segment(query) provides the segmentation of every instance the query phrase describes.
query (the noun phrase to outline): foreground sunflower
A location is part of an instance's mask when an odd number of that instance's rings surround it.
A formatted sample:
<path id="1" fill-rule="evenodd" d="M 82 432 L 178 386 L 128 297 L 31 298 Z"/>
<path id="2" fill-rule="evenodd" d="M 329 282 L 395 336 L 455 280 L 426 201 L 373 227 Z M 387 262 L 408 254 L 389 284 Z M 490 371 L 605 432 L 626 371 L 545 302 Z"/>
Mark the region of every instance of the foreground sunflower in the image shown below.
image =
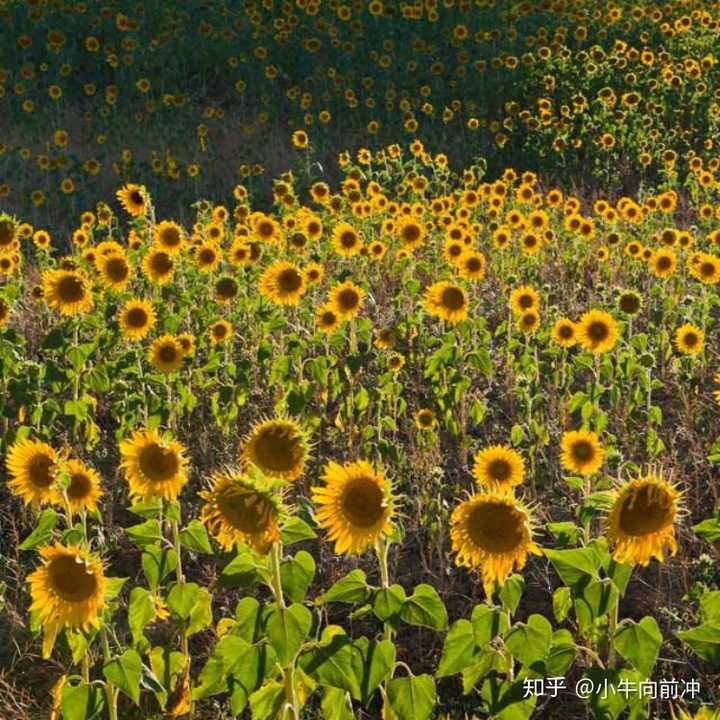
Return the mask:
<path id="1" fill-rule="evenodd" d="M 119 254 L 103 255 L 96 258 L 96 267 L 100 275 L 101 284 L 105 287 L 120 292 L 125 289 L 132 276 L 132 269 L 125 255 Z"/>
<path id="2" fill-rule="evenodd" d="M 328 531 L 328 540 L 335 543 L 335 553 L 340 554 L 361 554 L 369 548 L 384 534 L 390 532 L 394 508 L 390 485 L 383 474 L 377 471 L 367 461 L 358 461 L 344 465 L 329 462 L 322 477 L 325 485 L 312 487 L 312 498 L 316 506 L 316 517 L 319 526 Z"/>
<path id="3" fill-rule="evenodd" d="M 499 445 L 494 445 L 481 450 L 475 455 L 472 473 L 478 485 L 486 487 L 496 492 L 503 491 L 509 491 L 516 486 L 522 484 L 524 477 L 524 460 L 514 449 Z"/>
<path id="4" fill-rule="evenodd" d="M 10 479 L 7 484 L 12 494 L 21 497 L 26 505 L 37 507 L 51 502 L 53 498 L 53 487 L 56 477 L 58 458 L 56 451 L 46 443 L 25 439 L 14 443 L 9 449 L 6 460 L 6 465 Z"/>
<path id="5" fill-rule="evenodd" d="M 101 562 L 98 558 L 77 547 L 67 547 L 59 544 L 39 549 L 44 563 L 28 576 L 32 601 L 30 611 L 37 614 L 37 621 L 43 628 L 43 658 L 49 658 L 58 632 L 65 627 L 87 630 L 100 627 L 107 583 Z"/>
<path id="6" fill-rule="evenodd" d="M 142 269 L 146 276 L 154 283 L 158 285 L 166 284 L 172 280 L 175 270 L 175 263 L 172 255 L 165 250 L 157 248 L 153 248 L 144 257 L 142 263 Z"/>
<path id="7" fill-rule="evenodd" d="M 648 565 L 651 559 L 655 558 L 662 562 L 666 547 L 674 555 L 677 549 L 673 526 L 678 512 L 680 492 L 658 473 L 651 472 L 644 477 L 634 479 L 627 482 L 615 491 L 615 499 L 606 521 L 606 530 L 609 543 L 614 547 L 613 557 L 618 563 Z"/>
<path id="8" fill-rule="evenodd" d="M 452 324 L 460 322 L 468 317 L 468 300 L 463 288 L 456 284 L 444 281 L 432 284 L 424 293 L 423 304 L 427 312 Z"/>
<path id="9" fill-rule="evenodd" d="M 340 256 L 348 258 L 358 254 L 363 247 L 364 243 L 358 232 L 354 227 L 347 223 L 339 223 L 334 229 L 332 235 L 332 243 L 335 250 Z"/>
<path id="10" fill-rule="evenodd" d="M 230 550 L 237 543 L 249 545 L 258 553 L 266 554 L 272 544 L 280 539 L 279 527 L 280 507 L 279 500 L 261 474 L 251 469 L 245 472 L 231 470 L 215 473 L 212 478 L 210 488 L 199 493 L 205 502 L 201 512 L 201 519 L 210 533 L 225 550 Z"/>
<path id="11" fill-rule="evenodd" d="M 289 262 L 280 260 L 267 267 L 259 279 L 259 293 L 268 300 L 279 305 L 297 305 L 305 292 L 306 287 L 304 274 L 298 267 Z"/>
<path id="12" fill-rule="evenodd" d="M 688 355 L 693 355 L 702 351 L 704 347 L 705 334 L 701 329 L 691 324 L 685 324 L 677 329 L 675 336 L 675 343 L 678 350 L 682 353 Z"/>
<path id="13" fill-rule="evenodd" d="M 145 500 L 156 497 L 171 501 L 176 500 L 187 480 L 186 467 L 189 461 L 184 457 L 185 450 L 181 444 L 174 440 L 164 442 L 155 430 L 141 430 L 134 433 L 131 438 L 120 443 L 121 465 L 127 479 L 131 495 Z"/>
<path id="14" fill-rule="evenodd" d="M 262 421 L 254 425 L 242 443 L 242 458 L 244 462 L 253 464 L 268 477 L 277 477 L 289 482 L 297 480 L 304 472 L 305 463 L 309 454 L 309 446 L 307 438 L 300 426 L 292 420 L 283 418 L 276 418 Z"/>
<path id="15" fill-rule="evenodd" d="M 144 300 L 132 299 L 125 303 L 118 313 L 118 320 L 123 335 L 126 339 L 134 341 L 144 339 L 154 326 L 156 321 L 156 317 L 152 304 Z"/>
<path id="16" fill-rule="evenodd" d="M 525 565 L 528 553 L 540 555 L 541 551 L 533 541 L 530 512 L 518 501 L 508 494 L 479 493 L 460 503 L 452 512 L 450 533 L 453 551 L 456 555 L 456 564 L 480 571 L 486 597 L 491 597 L 497 585 L 502 586 L 513 570 L 521 570 Z"/>
<path id="17" fill-rule="evenodd" d="M 89 283 L 84 274 L 78 270 L 48 270 L 43 276 L 43 296 L 48 306 L 59 311 L 63 316 L 74 316 L 88 312 L 93 307 L 93 297 Z"/>
<path id="18" fill-rule="evenodd" d="M 605 451 L 596 433 L 591 431 L 581 430 L 577 431 L 569 431 L 564 433 L 561 440 L 561 460 L 563 467 L 570 471 L 583 476 L 590 476 L 599 470 L 604 460 Z"/>
<path id="19" fill-rule="evenodd" d="M 78 460 L 71 459 L 62 464 L 59 469 L 59 474 L 67 476 L 67 485 L 65 492 L 70 509 L 72 513 L 80 513 L 84 510 L 90 512 L 95 512 L 98 508 L 98 502 L 104 494 L 101 485 L 101 480 L 97 471 Z M 64 499 L 62 493 L 56 488 L 54 501 L 57 505 L 64 506 Z"/>
<path id="20" fill-rule="evenodd" d="M 163 335 L 155 340 L 149 348 L 148 359 L 152 366 L 161 373 L 168 374 L 175 372 L 180 368 L 185 354 L 181 345 L 177 338 L 170 335 Z"/>
<path id="21" fill-rule="evenodd" d="M 116 197 L 126 212 L 134 217 L 142 216 L 146 214 L 148 207 L 148 199 L 146 189 L 142 186 L 136 184 L 128 183 L 116 193 Z"/>
<path id="22" fill-rule="evenodd" d="M 578 340 L 584 350 L 597 354 L 608 352 L 612 350 L 618 341 L 618 329 L 616 321 L 609 313 L 599 310 L 590 310 L 583 315 L 577 325 L 577 332 Z"/>
<path id="23" fill-rule="evenodd" d="M 349 320 L 355 317 L 359 313 L 363 306 L 366 292 L 349 280 L 343 283 L 335 285 L 329 292 L 329 304 L 335 311 L 341 320 Z"/>

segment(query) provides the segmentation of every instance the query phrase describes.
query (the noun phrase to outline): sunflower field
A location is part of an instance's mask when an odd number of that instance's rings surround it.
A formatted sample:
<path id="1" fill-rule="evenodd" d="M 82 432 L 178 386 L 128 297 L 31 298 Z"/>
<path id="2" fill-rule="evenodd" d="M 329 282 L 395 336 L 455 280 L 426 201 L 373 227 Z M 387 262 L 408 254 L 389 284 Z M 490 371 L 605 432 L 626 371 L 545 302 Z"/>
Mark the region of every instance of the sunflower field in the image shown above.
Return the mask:
<path id="1" fill-rule="evenodd" d="M 204 0 L 200 2 L 0 0 L 0 720 L 273 720 L 720 719 L 720 2 L 623 0 Z"/>

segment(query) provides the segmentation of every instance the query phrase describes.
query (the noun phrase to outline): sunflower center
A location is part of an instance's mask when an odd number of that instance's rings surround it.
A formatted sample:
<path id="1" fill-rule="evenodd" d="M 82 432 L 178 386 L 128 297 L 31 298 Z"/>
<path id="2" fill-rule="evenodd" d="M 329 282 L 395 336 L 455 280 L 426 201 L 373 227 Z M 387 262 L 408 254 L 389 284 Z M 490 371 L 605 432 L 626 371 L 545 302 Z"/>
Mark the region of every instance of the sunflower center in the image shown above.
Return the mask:
<path id="1" fill-rule="evenodd" d="M 322 315 L 321 320 L 322 324 L 326 326 L 331 326 L 335 324 L 336 320 L 336 315 L 331 311 L 325 311 Z"/>
<path id="2" fill-rule="evenodd" d="M 639 308 L 639 300 L 637 297 L 630 295 L 625 295 L 621 297 L 620 303 L 620 307 L 622 311 L 628 314 L 633 314 L 637 312 Z"/>
<path id="3" fill-rule="evenodd" d="M 341 291 L 338 296 L 338 301 L 341 308 L 346 311 L 354 309 L 359 303 L 359 297 L 357 292 L 349 287 Z"/>
<path id="4" fill-rule="evenodd" d="M 629 494 L 623 501 L 619 521 L 620 528 L 630 536 L 644 536 L 655 532 L 671 524 L 673 517 L 672 500 L 669 494 L 661 488 L 654 488 L 650 486 L 644 486 Z"/>
<path id="5" fill-rule="evenodd" d="M 170 448 L 166 448 L 157 443 L 153 442 L 142 449 L 139 455 L 139 466 L 142 473 L 152 482 L 166 482 L 175 477 L 179 470 L 179 460 L 176 453 Z"/>
<path id="6" fill-rule="evenodd" d="M 518 302 L 519 306 L 524 309 L 529 309 L 533 307 L 534 301 L 533 297 L 528 294 L 524 294 L 519 297 Z"/>
<path id="7" fill-rule="evenodd" d="M 657 268 L 664 271 L 670 269 L 671 265 L 671 260 L 668 256 L 663 256 L 657 259 Z"/>
<path id="8" fill-rule="evenodd" d="M 173 264 L 170 257 L 167 253 L 161 252 L 155 254 L 152 259 L 152 266 L 154 271 L 158 274 L 163 275 L 168 273 L 172 270 Z"/>
<path id="9" fill-rule="evenodd" d="M 236 281 L 231 278 L 223 278 L 217 282 L 216 288 L 218 295 L 223 298 L 232 298 L 237 294 L 238 288 Z"/>
<path id="10" fill-rule="evenodd" d="M 28 475 L 31 483 L 37 487 L 48 487 L 53 484 L 54 478 L 53 472 L 54 468 L 54 463 L 52 459 L 45 455 L 36 455 L 31 461 L 29 465 Z"/>
<path id="11" fill-rule="evenodd" d="M 265 238 L 272 237 L 274 233 L 274 228 L 272 224 L 268 222 L 261 222 L 258 227 L 258 233 L 260 236 Z"/>
<path id="12" fill-rule="evenodd" d="M 217 501 L 218 508 L 225 521 L 239 531 L 251 535 L 256 535 L 265 531 L 269 523 L 269 511 L 268 502 L 251 492 L 240 491 L 230 488 L 229 490 L 220 494 Z"/>
<path id="13" fill-rule="evenodd" d="M 480 271 L 482 268 L 482 264 L 477 257 L 472 257 L 466 262 L 466 267 L 469 271 L 474 273 Z"/>
<path id="14" fill-rule="evenodd" d="M 495 480 L 499 482 L 504 482 L 511 476 L 512 468 L 506 459 L 498 458 L 491 461 L 488 466 L 488 474 Z"/>
<path id="15" fill-rule="evenodd" d="M 126 322 L 131 327 L 140 329 L 145 327 L 148 322 L 148 316 L 146 311 L 140 307 L 133 307 L 126 313 Z"/>
<path id="16" fill-rule="evenodd" d="M 0 247 L 6 247 L 12 244 L 15 237 L 14 228 L 12 223 L 8 221 L 0 222 Z"/>
<path id="17" fill-rule="evenodd" d="M 203 264 L 207 265 L 211 264 L 215 261 L 216 255 L 214 251 L 209 248 L 205 248 L 200 253 L 200 260 Z"/>
<path id="18" fill-rule="evenodd" d="M 359 477 L 349 482 L 343 494 L 341 502 L 344 515 L 352 525 L 362 528 L 369 528 L 375 525 L 383 516 L 385 509 L 384 495 L 380 487 L 370 477 Z"/>
<path id="19" fill-rule="evenodd" d="M 302 285 L 302 275 L 294 268 L 288 268 L 279 273 L 277 281 L 279 286 L 283 292 L 290 293 L 298 291 Z"/>
<path id="20" fill-rule="evenodd" d="M 587 332 L 588 335 L 591 340 L 596 343 L 604 341 L 609 335 L 609 327 L 605 322 L 599 321 L 593 321 L 588 325 Z"/>
<path id="21" fill-rule="evenodd" d="M 354 247 L 357 241 L 356 235 L 350 231 L 346 231 L 341 234 L 341 238 L 340 238 L 342 246 L 349 249 Z"/>
<path id="22" fill-rule="evenodd" d="M 224 338 L 227 334 L 227 327 L 223 324 L 218 324 L 213 327 L 213 334 L 215 338 L 220 339 Z"/>
<path id="23" fill-rule="evenodd" d="M 689 347 L 693 347 L 697 345 L 699 340 L 698 336 L 692 331 L 687 331 L 683 338 L 684 344 Z"/>
<path id="24" fill-rule="evenodd" d="M 128 278 L 129 270 L 128 265 L 122 257 L 112 257 L 106 262 L 105 271 L 108 277 L 114 282 L 120 282 Z"/>
<path id="25" fill-rule="evenodd" d="M 144 200 L 143 195 L 139 191 L 135 190 L 130 193 L 130 199 L 133 204 L 142 206 L 144 204 Z"/>
<path id="26" fill-rule="evenodd" d="M 168 343 L 162 346 L 158 352 L 158 356 L 161 361 L 165 363 L 174 363 L 177 359 L 178 356 L 177 349 L 175 346 Z"/>
<path id="27" fill-rule="evenodd" d="M 701 274 L 705 277 L 713 277 L 715 273 L 715 267 L 713 263 L 706 262 L 701 264 L 700 270 Z"/>
<path id="28" fill-rule="evenodd" d="M 521 514 L 517 511 L 503 503 L 495 502 L 485 502 L 478 505 L 471 511 L 467 520 L 468 532 L 472 541 L 485 552 L 496 554 L 511 552 L 522 544 L 524 537 L 523 519 Z"/>
<path id="29" fill-rule="evenodd" d="M 83 562 L 73 556 L 62 556 L 52 560 L 48 566 L 48 573 L 51 587 L 55 594 L 63 600 L 70 602 L 83 602 L 91 599 L 96 593 L 98 589 L 98 582 L 94 572 Z"/>
<path id="30" fill-rule="evenodd" d="M 57 289 L 58 294 L 63 303 L 74 303 L 82 301 L 85 296 L 85 290 L 84 285 L 81 279 L 73 275 L 69 275 L 62 278 L 59 283 Z"/>
<path id="31" fill-rule="evenodd" d="M 418 226 L 414 225 L 407 225 L 402 232 L 404 242 L 414 242 L 418 240 L 420 236 L 420 230 Z"/>
<path id="32" fill-rule="evenodd" d="M 591 460 L 594 455 L 594 450 L 592 444 L 584 440 L 580 440 L 573 444 L 572 449 L 572 456 L 579 462 L 585 463 Z"/>
<path id="33" fill-rule="evenodd" d="M 89 476 L 85 473 L 79 472 L 81 473 L 75 473 L 71 476 L 69 485 L 67 489 L 67 494 L 69 498 L 76 499 L 81 499 L 86 497 L 89 495 L 92 488 L 92 484 Z"/>
<path id="34" fill-rule="evenodd" d="M 561 325 L 558 332 L 559 336 L 563 339 L 571 339 L 573 336 L 573 328 L 569 325 Z"/>
<path id="35" fill-rule="evenodd" d="M 450 310 L 454 311 L 462 309 L 465 305 L 465 297 L 463 291 L 456 287 L 448 287 L 443 290 L 441 299 L 443 306 Z"/>
<path id="36" fill-rule="evenodd" d="M 289 428 L 272 427 L 262 431 L 252 444 L 252 456 L 257 462 L 261 469 L 265 469 L 275 472 L 288 472 L 294 469 L 297 464 L 302 458 L 302 449 L 298 438 Z"/>
<path id="37" fill-rule="evenodd" d="M 162 232 L 161 239 L 163 244 L 169 247 L 175 247 L 180 244 L 181 238 L 179 231 L 175 228 L 167 228 Z"/>

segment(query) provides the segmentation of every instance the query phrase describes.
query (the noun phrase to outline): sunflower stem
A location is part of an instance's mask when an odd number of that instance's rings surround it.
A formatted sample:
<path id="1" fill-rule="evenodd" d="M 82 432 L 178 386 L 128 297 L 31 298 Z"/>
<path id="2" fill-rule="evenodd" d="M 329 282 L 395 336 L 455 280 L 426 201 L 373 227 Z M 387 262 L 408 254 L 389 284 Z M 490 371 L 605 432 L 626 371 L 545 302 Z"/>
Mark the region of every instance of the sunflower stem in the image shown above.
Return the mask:
<path id="1" fill-rule="evenodd" d="M 108 712 L 109 720 L 118 720 L 117 709 L 117 690 L 106 680 L 105 685 L 108 707 Z M 112 658 L 110 648 L 107 631 L 103 624 L 100 631 L 103 650 L 104 663 L 106 664 L 110 662 Z"/>
<path id="2" fill-rule="evenodd" d="M 280 543 L 276 542 L 272 546 L 270 555 L 272 575 L 271 584 L 271 588 L 279 607 L 284 609 L 285 605 L 282 587 L 282 581 L 280 569 L 282 550 Z"/>

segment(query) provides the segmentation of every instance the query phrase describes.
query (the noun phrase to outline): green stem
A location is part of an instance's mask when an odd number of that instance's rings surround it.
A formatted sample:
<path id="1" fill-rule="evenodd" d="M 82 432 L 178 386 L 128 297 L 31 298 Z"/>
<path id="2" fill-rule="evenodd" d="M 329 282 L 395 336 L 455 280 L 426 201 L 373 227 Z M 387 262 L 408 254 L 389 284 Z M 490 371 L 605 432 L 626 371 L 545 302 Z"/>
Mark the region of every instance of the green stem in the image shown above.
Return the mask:
<path id="1" fill-rule="evenodd" d="M 105 688 L 107 699 L 109 720 L 118 720 L 117 709 L 117 700 L 118 692 L 107 680 L 105 683 Z M 107 664 L 111 659 L 111 654 L 107 632 L 106 628 L 103 626 L 100 631 L 101 638 L 102 642 L 104 662 Z"/>

